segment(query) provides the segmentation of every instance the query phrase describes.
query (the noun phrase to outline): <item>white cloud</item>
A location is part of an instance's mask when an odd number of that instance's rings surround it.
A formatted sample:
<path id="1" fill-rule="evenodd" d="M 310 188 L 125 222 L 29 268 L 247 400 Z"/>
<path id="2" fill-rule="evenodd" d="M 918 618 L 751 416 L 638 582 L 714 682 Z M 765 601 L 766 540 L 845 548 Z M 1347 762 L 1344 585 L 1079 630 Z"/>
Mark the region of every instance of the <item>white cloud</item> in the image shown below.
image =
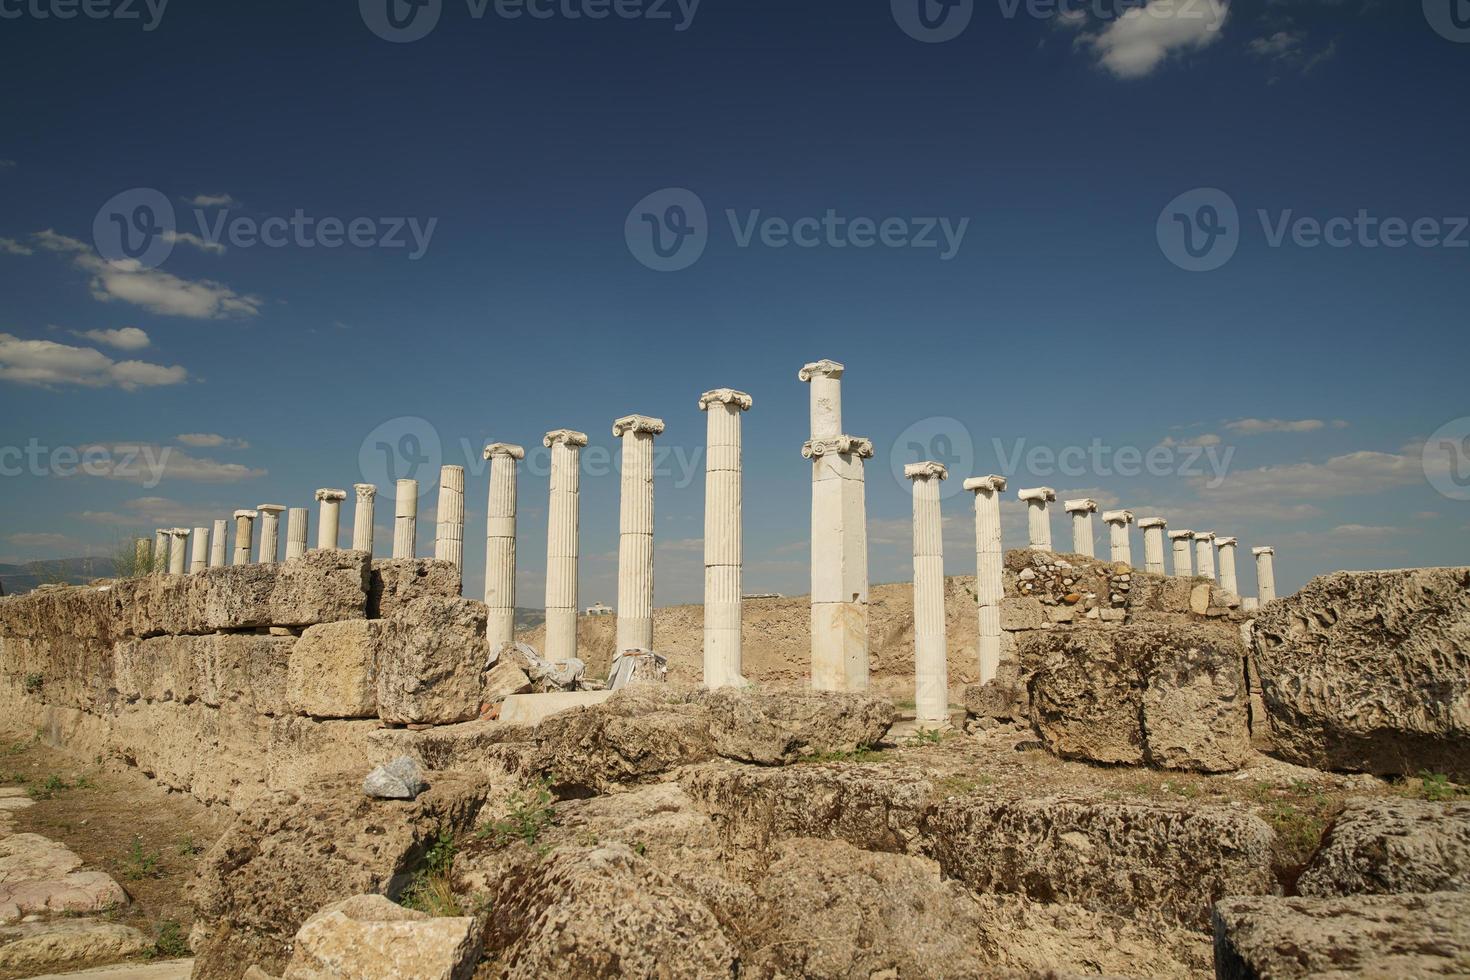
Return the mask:
<path id="1" fill-rule="evenodd" d="M 150 338 L 146 332 L 137 327 L 124 327 L 117 329 L 91 330 L 78 332 L 72 331 L 75 335 L 121 350 L 140 350 L 150 346 Z"/>
<path id="2" fill-rule="evenodd" d="M 24 256 L 33 254 L 33 249 L 13 239 L 9 238 L 0 237 L 0 251 L 7 254 L 20 255 Z"/>
<path id="3" fill-rule="evenodd" d="M 1159 446 L 1163 448 L 1190 447 L 1198 447 L 1202 448 L 1220 445 L 1222 440 L 1217 434 L 1206 433 L 1195 436 L 1189 436 L 1178 439 L 1167 437 L 1160 442 Z"/>
<path id="4" fill-rule="evenodd" d="M 1132 8 L 1112 22 L 1099 33 L 1080 36 L 1079 43 L 1090 46 L 1096 54 L 1100 65 L 1117 78 L 1133 79 L 1149 75 L 1170 57 L 1189 51 L 1204 49 L 1218 40 L 1229 13 L 1229 0 L 1222 0 L 1201 4 L 1180 4 L 1173 0 L 1152 0 L 1145 6 Z"/>
<path id="5" fill-rule="evenodd" d="M 1343 420 L 1334 420 L 1330 422 L 1318 419 L 1289 420 L 1246 418 L 1224 423 L 1225 428 L 1242 435 L 1249 435 L 1267 433 L 1302 433 L 1318 431 L 1330 426 L 1339 429 L 1348 427 L 1348 423 Z"/>
<path id="6" fill-rule="evenodd" d="M 91 444 L 78 447 L 79 452 L 85 455 L 90 452 L 99 459 L 80 471 L 91 476 L 139 484 L 150 488 L 165 479 L 205 483 L 233 483 L 267 476 L 268 471 L 235 463 L 222 463 L 216 460 L 193 456 L 180 448 L 150 443 L 111 442 Z"/>
<path id="7" fill-rule="evenodd" d="M 191 205 L 197 207 L 211 207 L 234 206 L 237 202 L 229 193 L 211 194 L 200 193 L 186 201 Z"/>
<path id="8" fill-rule="evenodd" d="M 64 547 L 69 547 L 76 543 L 75 540 L 66 535 L 52 532 L 23 532 L 9 535 L 5 540 L 14 546 L 27 549 L 40 549 Z"/>
<path id="9" fill-rule="evenodd" d="M 101 388 L 115 386 L 131 392 L 139 388 L 180 384 L 188 379 L 188 371 L 180 365 L 166 366 L 134 360 L 116 362 L 95 348 L 76 347 L 45 340 L 27 340 L 0 332 L 0 380 L 45 387 L 72 385 Z"/>
<path id="10" fill-rule="evenodd" d="M 108 511 L 85 511 L 75 516 L 79 519 L 94 524 L 128 527 L 197 526 L 210 527 L 215 519 L 229 516 L 233 509 L 222 505 L 197 505 L 185 504 L 173 499 L 159 496 L 148 496 L 125 502 L 122 506 L 123 513 Z"/>
<path id="11" fill-rule="evenodd" d="M 86 252 L 89 248 L 84 242 L 56 232 L 50 228 L 36 233 L 33 237 L 42 248 L 54 252 Z"/>
<path id="12" fill-rule="evenodd" d="M 1325 462 L 1263 467 L 1242 472 L 1230 472 L 1218 487 L 1209 487 L 1206 477 L 1192 481 L 1203 499 L 1232 501 L 1273 500 L 1280 502 L 1304 499 L 1309 500 L 1371 494 L 1425 480 L 1422 459 L 1416 454 L 1398 454 L 1368 451 L 1360 451 L 1331 458 Z"/>
<path id="13" fill-rule="evenodd" d="M 164 239 L 176 244 L 180 243 L 187 244 L 206 252 L 222 254 L 226 251 L 226 247 L 220 242 L 210 241 L 192 233 L 169 230 L 163 233 Z"/>
<path id="14" fill-rule="evenodd" d="M 218 434 L 210 433 L 188 433 L 175 436 L 177 442 L 196 448 L 214 448 L 249 449 L 249 443 L 242 439 L 226 437 Z"/>

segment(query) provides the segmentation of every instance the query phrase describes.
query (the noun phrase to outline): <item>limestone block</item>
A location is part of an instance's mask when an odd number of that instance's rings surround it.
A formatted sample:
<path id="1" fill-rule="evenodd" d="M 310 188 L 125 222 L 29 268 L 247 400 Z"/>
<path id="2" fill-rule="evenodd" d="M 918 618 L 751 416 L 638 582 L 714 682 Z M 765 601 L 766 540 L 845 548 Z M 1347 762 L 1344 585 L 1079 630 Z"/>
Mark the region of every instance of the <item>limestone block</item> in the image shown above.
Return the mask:
<path id="1" fill-rule="evenodd" d="M 1013 631 L 1039 629 L 1047 622 L 1046 608 L 1039 599 L 1031 597 L 1008 597 L 1001 599 L 1001 625 L 1004 630 Z"/>
<path id="2" fill-rule="evenodd" d="M 398 977 L 416 980 L 467 980 L 480 956 L 480 941 L 474 917 L 430 917 L 425 913 L 407 909 L 380 895 L 358 895 L 327 906 L 304 923 L 295 938 L 294 952 L 281 980 L 327 980 L 344 977 Z"/>
<path id="3" fill-rule="evenodd" d="M 367 718 L 377 716 L 377 677 L 380 652 L 388 626 L 381 620 L 351 620 L 313 626 L 305 630 L 290 654 L 287 699 L 292 711 L 317 718 Z"/>
<path id="4" fill-rule="evenodd" d="M 371 563 L 367 613 L 369 619 L 389 618 L 398 614 L 408 603 L 425 596 L 456 598 L 461 594 L 461 573 L 450 563 L 427 559 L 378 560 Z"/>
<path id="5" fill-rule="evenodd" d="M 994 679 L 981 685 L 970 685 L 965 688 L 962 700 L 968 715 L 979 718 L 992 718 L 1005 721 L 1016 720 L 1027 720 L 1028 709 L 1026 691 L 1020 686 L 1017 666 L 1014 661 L 1002 661 Z"/>
<path id="6" fill-rule="evenodd" d="M 770 692 L 725 688 L 701 696 L 698 700 L 709 712 L 709 730 L 717 753 L 724 757 L 762 765 L 788 764 L 806 755 L 853 750 L 880 742 L 894 720 L 894 708 L 888 699 L 864 694 L 812 691 Z"/>
<path id="7" fill-rule="evenodd" d="M 127 700 L 191 702 L 199 696 L 199 674 L 196 664 L 199 657 L 197 636 L 161 636 L 138 640 L 122 640 L 115 647 L 114 680 L 119 696 Z"/>
<path id="8" fill-rule="evenodd" d="M 659 685 L 639 685 L 611 693 L 601 704 L 560 712 L 545 718 L 535 727 L 536 750 L 529 764 L 530 771 L 554 775 L 559 784 L 605 792 L 612 787 L 660 775 L 680 766 L 708 760 L 715 755 L 706 708 L 690 700 L 694 693 Z M 571 695 L 519 695 L 506 701 L 553 697 L 567 697 Z"/>
<path id="9" fill-rule="evenodd" d="M 379 718 L 390 723 L 446 724 L 474 719 L 480 708 L 480 677 L 487 655 L 485 635 L 487 607 L 481 602 L 454 598 L 424 597 L 409 602 L 397 617 L 382 622 L 389 624 L 383 636 L 378 663 L 377 696 Z"/>
<path id="10" fill-rule="evenodd" d="M 1298 889 L 1301 895 L 1318 897 L 1375 894 L 1422 893 L 1440 891 L 1470 892 L 1470 801 L 1437 802 L 1392 798 L 1361 798 L 1349 800 L 1299 880 Z"/>
<path id="11" fill-rule="evenodd" d="M 287 697 L 289 660 L 296 638 L 289 636 L 266 636 L 251 634 L 220 634 L 200 638 L 196 646 L 199 699 L 213 708 L 235 703 L 244 709 L 268 715 L 282 714 L 289 710 Z"/>
<path id="12" fill-rule="evenodd" d="M 272 624 L 271 600 L 281 566 L 276 565 L 246 564 L 207 569 L 196 576 L 191 576 L 187 581 L 198 588 L 202 595 L 202 627 L 198 629 L 176 628 L 158 630 L 162 632 L 209 632 L 267 627 Z"/>
<path id="13" fill-rule="evenodd" d="M 46 922 L 26 922 L 0 929 L 0 972 L 16 976 L 37 976 L 73 965 L 125 959 L 154 951 L 156 944 L 134 928 L 93 918 L 71 918 Z"/>
<path id="14" fill-rule="evenodd" d="M 500 701 L 511 695 L 529 693 L 532 689 L 532 683 L 530 678 L 520 665 L 503 656 L 494 666 L 484 673 L 481 690 L 482 704 L 493 704 Z"/>
<path id="15" fill-rule="evenodd" d="M 366 613 L 371 556 L 366 552 L 330 549 L 309 552 L 302 558 L 280 566 L 270 601 L 270 624 L 285 626 L 309 626 L 314 624 L 364 618 Z"/>
<path id="16" fill-rule="evenodd" d="M 545 719 L 564 711 L 600 704 L 608 700 L 615 692 L 608 690 L 514 694 L 506 697 L 502 704 L 499 720 L 502 724 L 524 726 L 535 726 Z"/>

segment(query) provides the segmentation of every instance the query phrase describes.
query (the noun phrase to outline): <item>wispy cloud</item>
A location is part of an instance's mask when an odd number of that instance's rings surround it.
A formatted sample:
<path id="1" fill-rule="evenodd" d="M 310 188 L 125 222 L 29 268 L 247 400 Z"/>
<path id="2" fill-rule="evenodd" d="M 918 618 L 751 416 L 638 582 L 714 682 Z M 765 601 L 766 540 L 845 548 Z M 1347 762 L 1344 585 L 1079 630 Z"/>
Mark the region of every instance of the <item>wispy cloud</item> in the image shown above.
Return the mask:
<path id="1" fill-rule="evenodd" d="M 213 194 L 201 193 L 185 200 L 194 207 L 222 207 L 233 206 L 238 203 L 230 194 L 226 193 Z"/>
<path id="2" fill-rule="evenodd" d="M 193 456 L 184 450 L 171 446 L 161 446 L 155 443 L 116 442 L 98 443 L 77 447 L 80 453 L 86 454 L 90 451 L 102 461 L 82 470 L 86 475 L 125 482 L 137 483 L 149 488 L 166 479 L 202 483 L 232 483 L 265 477 L 269 471 L 236 463 L 223 463 L 212 459 Z"/>
<path id="3" fill-rule="evenodd" d="M 8 254 L 25 256 L 34 254 L 34 250 L 30 247 L 23 244 L 15 239 L 0 237 L 0 252 Z"/>
<path id="4" fill-rule="evenodd" d="M 1151 0 L 1145 7 L 1131 9 L 1111 22 L 1101 32 L 1079 35 L 1077 45 L 1092 48 L 1100 66 L 1117 78 L 1131 79 L 1144 77 L 1152 73 L 1169 59 L 1191 51 L 1201 50 L 1219 41 L 1230 10 L 1228 0 L 1198 4 L 1179 4 L 1174 0 Z"/>
<path id="5" fill-rule="evenodd" d="M 227 437 L 212 433 L 187 433 L 176 436 L 176 441 L 184 445 L 197 448 L 211 448 L 248 449 L 250 444 L 246 440 Z"/>
<path id="6" fill-rule="evenodd" d="M 204 505 L 186 504 L 173 499 L 159 496 L 147 496 L 124 502 L 121 511 L 85 511 L 75 515 L 78 519 L 95 524 L 126 527 L 189 526 L 210 526 L 214 519 L 228 516 L 232 509 L 224 505 Z"/>
<path id="7" fill-rule="evenodd" d="M 1269 433 L 1303 433 L 1319 431 L 1328 427 L 1339 429 L 1348 427 L 1348 423 L 1343 420 L 1326 421 L 1318 419 L 1308 419 L 1294 420 L 1246 418 L 1224 423 L 1224 427 L 1237 434 L 1246 435 Z"/>
<path id="8" fill-rule="evenodd" d="M 1331 458 L 1322 463 L 1305 463 L 1266 467 L 1231 473 L 1218 486 L 1210 487 L 1206 479 L 1192 480 L 1204 500 L 1223 501 L 1273 500 L 1280 502 L 1313 500 L 1380 493 L 1385 490 L 1421 482 L 1425 479 L 1422 459 L 1416 454 L 1360 451 Z"/>
<path id="9" fill-rule="evenodd" d="M 164 239 L 175 244 L 186 244 L 208 253 L 223 254 L 227 248 L 220 242 L 210 241 L 192 233 L 169 230 L 163 233 Z"/>
<path id="10" fill-rule="evenodd" d="M 74 335 L 121 350 L 141 350 L 150 346 L 150 338 L 144 330 L 134 327 L 125 327 L 117 329 L 110 329 L 79 331 L 73 331 Z"/>
<path id="11" fill-rule="evenodd" d="M 115 386 L 131 392 L 140 388 L 180 384 L 188 379 L 188 371 L 180 365 L 167 366 L 137 360 L 115 361 L 95 348 L 71 346 L 47 340 L 28 340 L 0 332 L 0 380 L 48 388 L 71 385 L 98 388 Z"/>
<path id="12" fill-rule="evenodd" d="M 1212 433 L 1205 433 L 1195 436 L 1186 436 L 1177 439 L 1171 436 L 1163 439 L 1158 445 L 1164 448 L 1189 447 L 1209 447 L 1219 445 L 1222 441 L 1219 435 Z"/>

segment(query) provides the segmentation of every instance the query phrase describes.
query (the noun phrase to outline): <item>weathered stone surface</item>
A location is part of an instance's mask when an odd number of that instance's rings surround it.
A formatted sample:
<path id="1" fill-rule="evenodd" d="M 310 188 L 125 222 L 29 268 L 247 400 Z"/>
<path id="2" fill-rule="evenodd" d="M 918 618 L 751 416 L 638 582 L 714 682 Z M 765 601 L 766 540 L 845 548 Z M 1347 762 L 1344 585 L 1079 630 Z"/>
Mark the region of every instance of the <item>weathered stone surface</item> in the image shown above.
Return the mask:
<path id="1" fill-rule="evenodd" d="M 290 655 L 297 640 L 290 636 L 239 634 L 220 634 L 199 638 L 196 650 L 197 687 L 200 701 L 212 707 L 235 706 L 243 710 L 272 716 L 288 713 L 287 692 Z"/>
<path id="2" fill-rule="evenodd" d="M 894 710 L 890 700 L 863 694 L 809 691 L 763 692 L 725 687 L 702 696 L 699 701 L 709 713 L 709 730 L 716 753 L 727 758 L 764 765 L 787 764 L 807 755 L 851 750 L 879 743 L 893 722 Z"/>
<path id="3" fill-rule="evenodd" d="M 382 720 L 393 723 L 447 724 L 477 718 L 480 705 L 480 677 L 486 654 L 486 607 L 482 602 L 430 596 L 411 600 L 393 619 L 387 620 L 379 649 L 377 681 L 378 714 Z"/>
<path id="4" fill-rule="evenodd" d="M 521 667 L 507 659 L 502 658 L 483 675 L 481 695 L 484 704 L 494 704 L 513 694 L 529 693 L 532 689 L 531 679 Z"/>
<path id="5" fill-rule="evenodd" d="M 379 650 L 388 627 L 384 622 L 375 620 L 356 620 L 315 625 L 305 630 L 292 651 L 289 666 L 288 701 L 294 712 L 319 718 L 364 718 L 377 716 L 377 682 Z"/>
<path id="6" fill-rule="evenodd" d="M 1180 622 L 1188 618 L 1191 611 L 1191 599 L 1195 582 L 1191 579 L 1157 575 L 1134 570 L 1131 577 L 1127 601 L 1129 620 L 1135 622 Z"/>
<path id="7" fill-rule="evenodd" d="M 34 833 L 18 833 L 0 838 L 0 925 L 11 924 L 30 914 L 94 912 L 128 903 L 127 895 L 112 877 L 103 872 L 80 870 L 83 862 L 73 851 L 58 842 Z"/>
<path id="8" fill-rule="evenodd" d="M 307 920 L 296 934 L 293 954 L 281 980 L 335 980 L 346 977 L 391 977 L 406 980 L 463 980 L 471 975 L 481 950 L 474 917 L 431 917 L 375 895 L 358 895 L 327 906 Z"/>
<path id="9" fill-rule="evenodd" d="M 1382 572 L 1342 572 L 1315 579 L 1299 592 L 1265 606 L 1253 629 L 1254 651 L 1274 751 L 1289 761 L 1318 768 L 1407 775 L 1426 770 L 1446 773 L 1461 781 L 1470 780 L 1470 568 L 1435 568 Z"/>
<path id="10" fill-rule="evenodd" d="M 114 682 L 120 698 L 130 701 L 175 701 L 187 703 L 197 699 L 200 679 L 196 661 L 199 657 L 197 636 L 159 636 L 146 639 L 131 639 L 120 641 L 115 648 Z"/>
<path id="11" fill-rule="evenodd" d="M 1379 799 L 1366 798 L 1350 800 L 1329 831 L 1297 883 L 1300 894 L 1319 897 L 1361 894 L 1423 893 L 1441 891 L 1470 892 L 1470 802 L 1443 803 L 1390 798 Z"/>
<path id="12" fill-rule="evenodd" d="M 1001 599 L 1001 623 L 1003 630 L 1014 631 L 1040 629 L 1047 621 L 1046 608 L 1039 599 L 1032 597 L 1020 597 L 1006 596 Z"/>
<path id="13" fill-rule="evenodd" d="M 451 562 L 428 559 L 389 559 L 372 561 L 370 571 L 367 612 L 369 619 L 389 618 L 397 615 L 414 600 L 425 597 L 452 598 L 461 597 L 461 573 Z"/>
<path id="14" fill-rule="evenodd" d="M 155 944 L 135 928 L 88 918 L 71 918 L 44 922 L 31 922 L 0 928 L 0 971 L 19 976 L 36 974 L 77 964 L 121 959 L 138 955 L 152 950 Z"/>
<path id="15" fill-rule="evenodd" d="M 1342 898 L 1289 898 L 1233 897 L 1219 902 L 1214 913 L 1216 976 L 1224 980 L 1251 980 L 1255 978 L 1462 977 L 1470 974 L 1470 894 L 1437 893 L 1424 895 L 1361 896 Z"/>
<path id="16" fill-rule="evenodd" d="M 279 626 L 305 626 L 351 619 L 363 619 L 366 615 L 371 555 L 363 551 L 335 550 L 313 550 L 300 559 L 271 566 L 279 571 L 270 598 L 270 623 Z"/>
<path id="17" fill-rule="evenodd" d="M 560 783 L 604 792 L 614 786 L 658 775 L 682 765 L 704 761 L 714 756 L 708 713 L 702 704 L 693 703 L 694 692 L 657 685 L 640 685 L 613 693 L 603 704 L 564 711 L 542 720 L 535 728 L 536 750 L 529 766 L 535 771 L 554 775 Z"/>
<path id="18" fill-rule="evenodd" d="M 363 791 L 367 796 L 375 798 L 413 800 L 425 787 L 424 777 L 416 761 L 409 756 L 402 756 L 372 770 L 364 780 Z"/>
<path id="19" fill-rule="evenodd" d="M 1235 770 L 1250 754 L 1247 697 L 1244 682 L 1244 651 L 1232 629 L 1142 625 L 1110 629 L 1059 630 L 1027 636 L 1018 648 L 1022 679 L 1029 689 L 1031 721 L 1050 750 L 1062 756 L 1104 763 L 1146 764 L 1166 768 L 1215 772 Z"/>
<path id="20" fill-rule="evenodd" d="M 1028 703 L 1026 690 L 1019 684 L 1019 671 L 1016 662 L 1003 660 L 999 666 L 995 678 L 983 685 L 969 685 L 964 690 L 962 702 L 969 716 L 981 718 L 993 718 L 999 720 L 1026 720 L 1028 716 Z"/>

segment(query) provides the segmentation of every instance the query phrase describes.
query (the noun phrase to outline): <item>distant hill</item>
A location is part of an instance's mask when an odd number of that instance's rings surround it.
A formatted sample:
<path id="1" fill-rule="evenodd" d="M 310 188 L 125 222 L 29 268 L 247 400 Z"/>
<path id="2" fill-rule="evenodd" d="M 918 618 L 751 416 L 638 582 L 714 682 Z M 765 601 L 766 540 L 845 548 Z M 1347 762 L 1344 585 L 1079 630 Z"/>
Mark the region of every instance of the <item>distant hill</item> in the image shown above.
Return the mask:
<path id="1" fill-rule="evenodd" d="M 113 559 L 103 557 L 81 557 L 37 561 L 20 564 L 0 564 L 0 594 L 9 596 L 25 593 L 42 584 L 84 584 L 98 578 L 111 577 L 114 573 Z"/>

